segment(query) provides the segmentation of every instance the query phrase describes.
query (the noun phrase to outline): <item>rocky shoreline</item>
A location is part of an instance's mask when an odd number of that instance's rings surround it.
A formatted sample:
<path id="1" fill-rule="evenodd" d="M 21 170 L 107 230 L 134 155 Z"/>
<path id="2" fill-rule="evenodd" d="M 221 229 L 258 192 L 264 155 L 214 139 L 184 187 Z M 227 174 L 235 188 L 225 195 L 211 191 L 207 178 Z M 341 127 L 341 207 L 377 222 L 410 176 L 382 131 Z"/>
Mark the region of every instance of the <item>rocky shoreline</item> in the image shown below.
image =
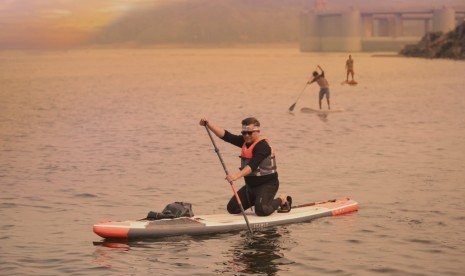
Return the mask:
<path id="1" fill-rule="evenodd" d="M 452 31 L 447 33 L 437 32 L 431 32 L 426 34 L 419 43 L 411 45 L 407 45 L 398 53 L 401 55 L 413 57 L 436 58 L 445 58 L 459 60 L 465 60 L 465 21 L 459 25 Z"/>

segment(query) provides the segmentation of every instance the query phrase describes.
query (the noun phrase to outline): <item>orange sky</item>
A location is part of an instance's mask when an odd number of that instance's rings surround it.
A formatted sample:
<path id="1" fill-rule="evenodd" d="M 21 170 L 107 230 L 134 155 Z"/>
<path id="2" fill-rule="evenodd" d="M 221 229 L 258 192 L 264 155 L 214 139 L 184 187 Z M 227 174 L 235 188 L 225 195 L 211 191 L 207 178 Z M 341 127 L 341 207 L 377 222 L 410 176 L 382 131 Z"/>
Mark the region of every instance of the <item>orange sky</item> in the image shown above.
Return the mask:
<path id="1" fill-rule="evenodd" d="M 142 8 L 146 6 L 153 5 L 158 0 L 0 0 L 0 48 L 60 48 L 78 45 L 84 41 L 101 27 L 110 23 L 125 13 L 133 9 Z"/>

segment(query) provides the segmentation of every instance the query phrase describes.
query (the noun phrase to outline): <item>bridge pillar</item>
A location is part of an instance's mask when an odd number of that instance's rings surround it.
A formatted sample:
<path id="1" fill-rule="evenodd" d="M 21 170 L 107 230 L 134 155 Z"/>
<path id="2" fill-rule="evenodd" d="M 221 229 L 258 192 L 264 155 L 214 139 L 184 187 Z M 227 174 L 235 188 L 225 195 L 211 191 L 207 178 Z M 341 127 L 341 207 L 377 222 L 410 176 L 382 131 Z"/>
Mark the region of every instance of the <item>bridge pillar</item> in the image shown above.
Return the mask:
<path id="1" fill-rule="evenodd" d="M 403 34 L 403 27 L 404 29 L 403 23 L 403 19 L 401 14 L 398 14 L 394 15 L 394 37 L 401 37 Z"/>
<path id="2" fill-rule="evenodd" d="M 371 15 L 367 16 L 363 16 L 362 19 L 362 32 L 363 30 L 362 36 L 365 37 L 372 37 L 373 35 L 373 16 Z"/>
<path id="3" fill-rule="evenodd" d="M 342 37 L 343 41 L 342 48 L 343 51 L 356 52 L 361 51 L 361 31 L 362 21 L 360 12 L 357 10 L 351 10 L 342 14 L 341 23 Z"/>
<path id="4" fill-rule="evenodd" d="M 454 29 L 455 27 L 455 12 L 456 11 L 451 8 L 445 7 L 444 8 L 435 10 L 433 12 L 433 31 L 436 32 L 443 32 L 445 33 L 450 31 Z"/>
<path id="5" fill-rule="evenodd" d="M 432 20 L 430 19 L 425 19 L 424 24 L 424 33 L 432 32 Z"/>
<path id="6" fill-rule="evenodd" d="M 301 19 L 300 25 L 302 30 L 301 38 L 300 47 L 302 51 L 307 51 L 312 52 L 317 51 L 321 51 L 320 35 L 318 30 L 319 22 L 318 16 L 314 12 L 310 11 L 302 14 Z"/>
<path id="7" fill-rule="evenodd" d="M 379 18 L 377 21 L 377 36 L 382 37 L 388 37 L 391 35 L 389 25 L 389 18 Z"/>

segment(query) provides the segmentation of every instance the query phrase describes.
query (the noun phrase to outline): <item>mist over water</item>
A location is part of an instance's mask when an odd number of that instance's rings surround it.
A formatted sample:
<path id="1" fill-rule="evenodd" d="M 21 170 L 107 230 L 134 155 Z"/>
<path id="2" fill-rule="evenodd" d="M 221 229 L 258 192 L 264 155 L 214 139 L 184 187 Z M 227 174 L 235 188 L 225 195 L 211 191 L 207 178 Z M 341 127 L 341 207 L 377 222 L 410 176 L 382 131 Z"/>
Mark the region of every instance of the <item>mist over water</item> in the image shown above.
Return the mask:
<path id="1" fill-rule="evenodd" d="M 465 244 L 463 209 L 465 148 L 465 99 L 463 95 L 465 63 L 447 60 L 428 60 L 354 53 L 357 86 L 344 86 L 346 53 L 301 53 L 296 49 L 273 49 L 81 50 L 57 52 L 0 52 L 0 248 L 0 274 L 47 275 L 79 274 L 84 275 L 122 274 L 197 275 L 219 274 L 306 275 L 463 275 Z M 155 240 L 112 243 L 103 240 L 92 232 L 92 225 L 102 219 L 124 220 L 143 218 L 149 210 L 160 211 L 166 204 L 176 201 L 192 202 L 195 214 L 223 213 L 232 192 L 206 132 L 197 122 L 204 116 L 233 132 L 239 133 L 241 120 L 248 116 L 256 116 L 262 124 L 262 134 L 270 138 L 276 149 L 281 192 L 291 194 L 296 204 L 349 196 L 361 203 L 359 212 L 338 217 L 321 218 L 311 222 L 267 229 L 255 237 L 249 237 L 246 232 L 196 237 L 175 237 Z M 345 110 L 325 117 L 298 111 L 303 107 L 317 108 L 318 87 L 313 84 L 306 87 L 292 114 L 288 112 L 317 64 L 322 66 L 330 83 L 332 107 Z M 229 171 L 235 171 L 239 165 L 239 149 L 216 140 Z"/>

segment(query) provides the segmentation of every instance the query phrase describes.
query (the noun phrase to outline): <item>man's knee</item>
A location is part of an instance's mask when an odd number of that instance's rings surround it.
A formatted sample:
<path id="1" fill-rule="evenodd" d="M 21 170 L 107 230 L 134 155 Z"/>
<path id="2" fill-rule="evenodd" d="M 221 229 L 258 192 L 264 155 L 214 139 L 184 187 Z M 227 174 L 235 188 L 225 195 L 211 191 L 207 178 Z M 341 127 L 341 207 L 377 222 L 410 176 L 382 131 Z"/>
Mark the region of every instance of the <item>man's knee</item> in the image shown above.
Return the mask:
<path id="1" fill-rule="evenodd" d="M 268 206 L 255 206 L 255 214 L 258 216 L 268 216 L 274 212 L 273 208 L 272 208 Z"/>
<path id="2" fill-rule="evenodd" d="M 228 202 L 227 209 L 228 213 L 233 214 L 237 214 L 241 213 L 240 207 L 236 204 L 234 204 L 230 202 L 229 204 Z"/>

